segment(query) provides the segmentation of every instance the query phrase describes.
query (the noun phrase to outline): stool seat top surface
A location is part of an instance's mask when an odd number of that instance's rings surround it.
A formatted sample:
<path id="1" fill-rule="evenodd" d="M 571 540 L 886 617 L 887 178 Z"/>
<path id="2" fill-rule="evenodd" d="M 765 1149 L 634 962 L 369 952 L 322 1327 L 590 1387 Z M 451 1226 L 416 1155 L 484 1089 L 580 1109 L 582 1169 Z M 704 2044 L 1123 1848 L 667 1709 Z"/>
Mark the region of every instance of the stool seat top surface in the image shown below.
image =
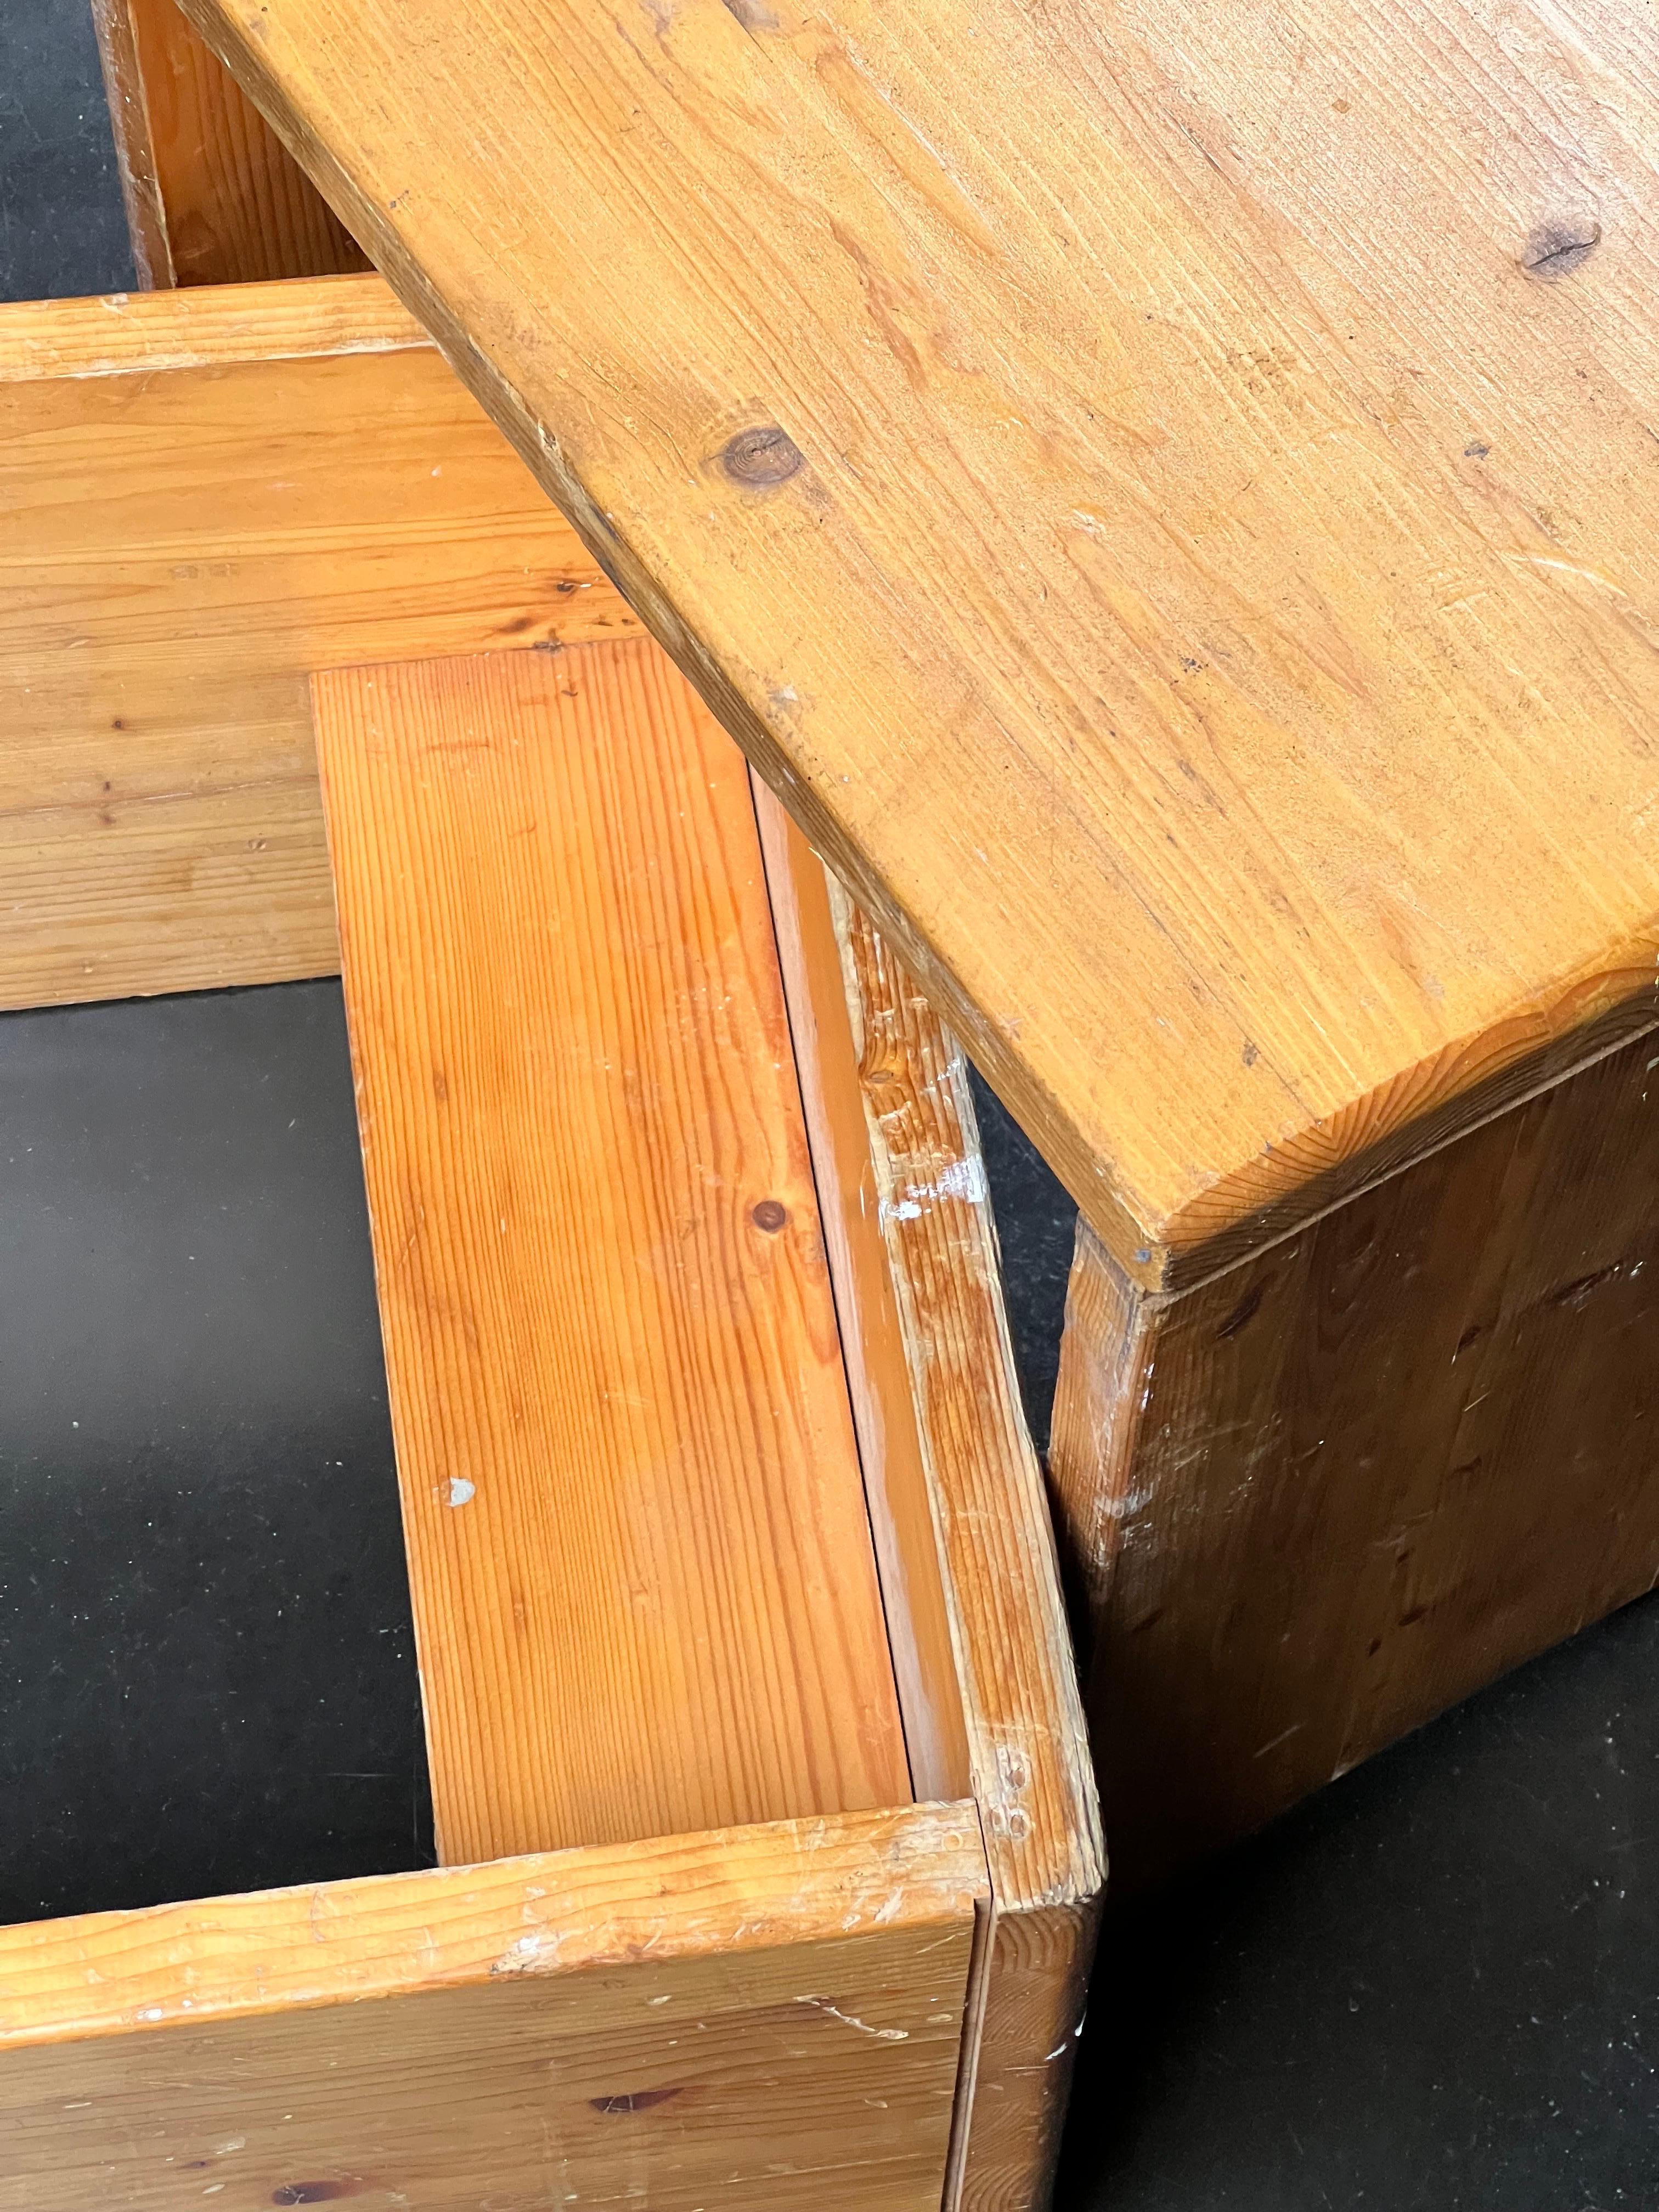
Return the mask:
<path id="1" fill-rule="evenodd" d="M 1154 1287 L 1190 1282 L 1653 1017 L 1659 942 L 1659 15 L 1599 0 L 184 0 L 380 265 L 914 969 L 1131 1274 Z"/>

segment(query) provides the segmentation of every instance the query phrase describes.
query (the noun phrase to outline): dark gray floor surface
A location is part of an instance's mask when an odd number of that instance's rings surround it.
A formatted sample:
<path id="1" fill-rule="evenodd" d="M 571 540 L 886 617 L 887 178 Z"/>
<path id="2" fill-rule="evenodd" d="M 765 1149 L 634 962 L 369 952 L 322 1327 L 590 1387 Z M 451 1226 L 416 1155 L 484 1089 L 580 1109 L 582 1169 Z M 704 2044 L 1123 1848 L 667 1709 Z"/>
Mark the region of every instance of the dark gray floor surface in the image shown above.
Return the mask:
<path id="1" fill-rule="evenodd" d="M 339 992 L 319 984 L 0 1018 L 0 1920 L 415 1865 L 430 1856 L 417 1699 Z M 1659 1606 L 1650 1601 L 1582 1637 L 1331 1789 L 1310 1806 L 1176 1890 L 1109 1916 L 1060 2192 L 1064 2212 L 1598 2212 L 1659 2206 Z M 114 289 L 132 282 L 85 0 L 0 0 L 0 299 Z M 1016 1334 L 1033 1427 L 1045 1434 L 1072 1230 L 1069 1206 L 988 1097 L 981 1101 Z"/>

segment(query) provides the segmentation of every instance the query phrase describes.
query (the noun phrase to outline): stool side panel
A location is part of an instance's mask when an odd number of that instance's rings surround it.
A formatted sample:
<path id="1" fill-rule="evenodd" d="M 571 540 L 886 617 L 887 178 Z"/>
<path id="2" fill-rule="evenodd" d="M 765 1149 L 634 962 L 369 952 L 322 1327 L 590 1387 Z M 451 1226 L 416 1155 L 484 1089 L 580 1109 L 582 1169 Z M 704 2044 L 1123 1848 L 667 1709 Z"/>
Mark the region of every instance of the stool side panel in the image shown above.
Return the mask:
<path id="1" fill-rule="evenodd" d="M 637 641 L 368 668 L 319 677 L 313 693 L 441 1856 L 447 1860 L 900 1802 L 910 1787 L 754 813 L 744 760 L 653 642 Z"/>
<path id="2" fill-rule="evenodd" d="M 855 1298 L 886 1486 L 908 1477 L 884 1562 L 884 1589 L 918 1587 L 929 1564 L 939 1576 L 949 1650 L 933 1662 L 950 1669 L 991 1873 L 992 1899 L 981 1944 L 947 2206 L 989 2212 L 1041 2206 L 1050 2190 L 1105 1866 L 1097 1807 L 1042 1478 L 1024 1419 L 1007 1328 L 994 1227 L 963 1056 L 898 959 L 820 862 L 769 791 L 757 797 L 786 957 L 798 1036 L 810 1027 L 823 1079 L 806 1091 L 816 1158 L 835 1158 L 823 1197 L 839 1216 L 838 1270 L 857 1273 Z M 867 1338 L 880 1328 L 888 1356 L 876 1361 Z"/>
<path id="3" fill-rule="evenodd" d="M 935 1807 L 576 1852 L 0 1932 L 0 2206 L 3 2212 L 169 2212 L 204 2198 L 237 2211 L 343 2198 L 435 2212 L 474 2212 L 482 2194 L 522 2203 L 628 2196 L 651 2212 L 690 2212 L 699 2203 L 810 2212 L 827 2184 L 855 2212 L 935 2212 L 942 2183 L 975 1917 L 985 1877 L 972 1806 Z M 75 2033 L 76 2001 L 106 2007 L 95 2034 Z"/>

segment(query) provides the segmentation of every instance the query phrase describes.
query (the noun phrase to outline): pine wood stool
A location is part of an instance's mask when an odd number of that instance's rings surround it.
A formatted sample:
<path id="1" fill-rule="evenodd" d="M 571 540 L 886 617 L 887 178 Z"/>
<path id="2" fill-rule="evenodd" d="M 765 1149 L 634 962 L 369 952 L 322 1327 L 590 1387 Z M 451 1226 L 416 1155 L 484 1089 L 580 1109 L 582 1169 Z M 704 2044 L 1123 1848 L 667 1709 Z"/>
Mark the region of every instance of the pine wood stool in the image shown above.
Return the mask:
<path id="1" fill-rule="evenodd" d="M 1371 10 L 1352 0 L 1140 0 L 1092 11 L 919 0 L 805 9 L 788 0 L 184 0 L 183 6 L 884 932 L 1076 1197 L 1084 1218 L 1051 1467 L 1093 1651 L 1091 1708 L 1116 1878 L 1142 1879 L 1249 1827 L 1492 1675 L 1652 1584 L 1659 1563 L 1654 1459 L 1659 1153 L 1648 1096 L 1659 945 L 1659 532 L 1653 14 L 1597 0 Z"/>

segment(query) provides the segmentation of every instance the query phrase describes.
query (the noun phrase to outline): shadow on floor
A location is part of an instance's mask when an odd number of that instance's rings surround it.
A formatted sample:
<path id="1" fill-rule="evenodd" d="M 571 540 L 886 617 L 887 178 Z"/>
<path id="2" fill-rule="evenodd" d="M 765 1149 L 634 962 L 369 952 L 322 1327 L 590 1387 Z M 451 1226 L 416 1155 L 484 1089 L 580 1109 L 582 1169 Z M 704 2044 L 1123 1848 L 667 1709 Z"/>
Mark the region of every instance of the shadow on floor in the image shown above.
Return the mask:
<path id="1" fill-rule="evenodd" d="M 1659 1601 L 1650 1597 L 1549 1654 L 1345 1778 L 1253 1841 L 1164 1893 L 1109 1912 L 1079 2066 L 1059 2205 L 1066 2212 L 1606 2212 L 1659 2202 Z"/>

